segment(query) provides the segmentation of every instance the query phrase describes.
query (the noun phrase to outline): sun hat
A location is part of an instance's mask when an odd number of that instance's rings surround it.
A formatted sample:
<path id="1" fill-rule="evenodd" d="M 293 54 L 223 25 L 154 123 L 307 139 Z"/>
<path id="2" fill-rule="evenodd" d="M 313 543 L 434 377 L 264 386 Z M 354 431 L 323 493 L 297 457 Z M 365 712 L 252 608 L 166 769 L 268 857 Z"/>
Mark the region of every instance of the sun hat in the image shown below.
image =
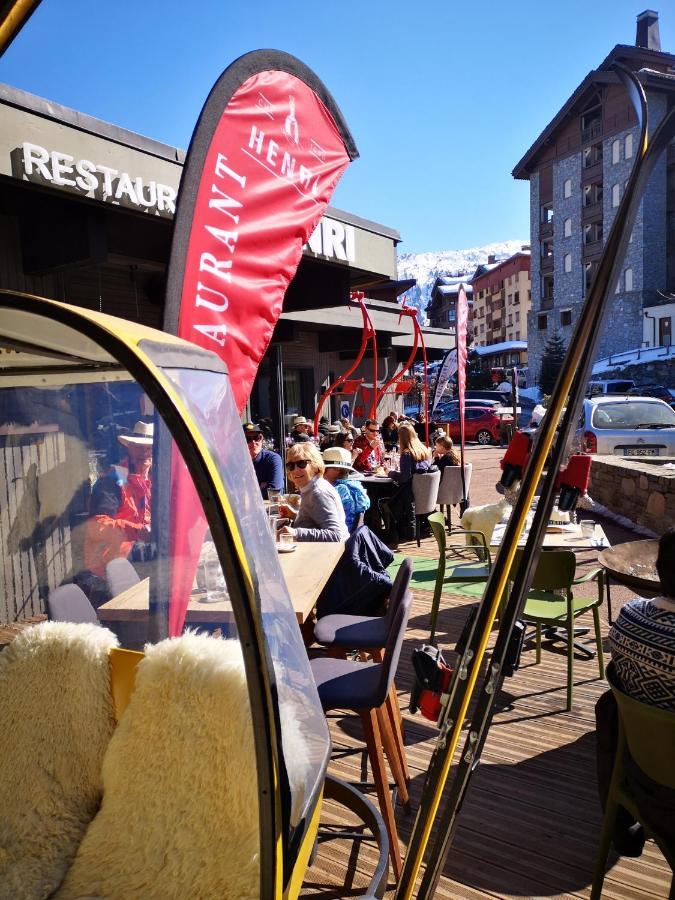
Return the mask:
<path id="1" fill-rule="evenodd" d="M 338 424 L 327 424 L 325 427 L 325 434 L 339 434 L 342 429 Z"/>
<path id="2" fill-rule="evenodd" d="M 153 442 L 154 428 L 153 423 L 146 423 L 140 420 L 135 423 L 132 434 L 123 434 L 118 436 L 118 442 L 126 446 L 132 445 L 141 446 L 152 446 Z"/>
<path id="3" fill-rule="evenodd" d="M 298 425 L 306 425 L 310 424 L 304 416 L 296 416 L 293 420 L 293 427 L 296 427 Z"/>
<path id="4" fill-rule="evenodd" d="M 333 447 L 326 449 L 322 454 L 323 461 L 326 467 L 354 470 L 351 461 L 351 452 L 341 447 Z"/>
<path id="5" fill-rule="evenodd" d="M 258 423 L 248 422 L 243 425 L 243 430 L 245 435 L 259 434 L 262 435 L 264 434 L 263 430 Z"/>

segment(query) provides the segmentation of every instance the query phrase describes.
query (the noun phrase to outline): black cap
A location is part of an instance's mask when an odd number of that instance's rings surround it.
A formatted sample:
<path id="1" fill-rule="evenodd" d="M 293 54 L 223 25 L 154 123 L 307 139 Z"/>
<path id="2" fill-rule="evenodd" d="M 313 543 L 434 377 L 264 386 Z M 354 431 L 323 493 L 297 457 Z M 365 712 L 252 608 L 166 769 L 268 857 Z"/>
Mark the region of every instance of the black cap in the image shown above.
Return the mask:
<path id="1" fill-rule="evenodd" d="M 311 438 L 307 435 L 301 433 L 293 438 L 293 443 L 299 443 L 310 442 Z"/>
<path id="2" fill-rule="evenodd" d="M 264 433 L 262 428 L 256 423 L 248 422 L 243 424 L 243 430 L 245 435 L 249 435 L 258 434 L 263 435 Z"/>

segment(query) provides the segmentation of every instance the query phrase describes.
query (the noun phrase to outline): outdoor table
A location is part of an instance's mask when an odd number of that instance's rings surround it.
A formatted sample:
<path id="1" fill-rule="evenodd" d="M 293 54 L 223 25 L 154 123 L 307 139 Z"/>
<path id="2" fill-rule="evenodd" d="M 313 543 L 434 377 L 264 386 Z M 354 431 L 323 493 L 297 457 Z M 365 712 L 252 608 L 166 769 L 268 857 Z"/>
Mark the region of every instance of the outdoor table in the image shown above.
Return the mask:
<path id="1" fill-rule="evenodd" d="M 279 560 L 298 621 L 301 625 L 309 618 L 322 590 L 344 551 L 344 544 L 337 542 L 297 542 L 295 552 L 279 553 Z M 114 622 L 142 622 L 148 619 L 149 597 L 149 578 L 145 578 L 99 607 L 97 613 L 100 620 Z M 227 598 L 217 602 L 204 602 L 205 592 L 199 591 L 191 594 L 186 616 L 186 625 L 218 625 L 234 622 L 231 606 Z"/>
<path id="2" fill-rule="evenodd" d="M 566 549 L 574 551 L 609 548 L 610 543 L 601 525 L 596 523 L 594 535 L 590 537 L 584 537 L 579 524 L 562 526 L 563 531 L 547 531 L 544 536 L 542 547 L 546 549 Z M 506 523 L 499 523 L 495 528 L 489 546 L 496 547 L 501 545 L 506 528 Z M 522 534 L 519 540 L 519 546 L 525 546 L 528 534 Z"/>

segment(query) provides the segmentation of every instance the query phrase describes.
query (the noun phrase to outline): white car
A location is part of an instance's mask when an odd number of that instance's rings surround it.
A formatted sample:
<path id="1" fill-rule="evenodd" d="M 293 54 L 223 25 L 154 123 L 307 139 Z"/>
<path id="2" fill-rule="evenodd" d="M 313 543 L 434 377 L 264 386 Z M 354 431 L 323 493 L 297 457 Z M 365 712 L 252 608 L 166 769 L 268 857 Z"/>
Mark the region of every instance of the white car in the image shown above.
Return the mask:
<path id="1" fill-rule="evenodd" d="M 675 411 L 664 401 L 651 397 L 617 396 L 606 395 L 584 400 L 582 414 L 577 426 L 576 443 L 584 452 L 625 456 L 675 456 Z"/>

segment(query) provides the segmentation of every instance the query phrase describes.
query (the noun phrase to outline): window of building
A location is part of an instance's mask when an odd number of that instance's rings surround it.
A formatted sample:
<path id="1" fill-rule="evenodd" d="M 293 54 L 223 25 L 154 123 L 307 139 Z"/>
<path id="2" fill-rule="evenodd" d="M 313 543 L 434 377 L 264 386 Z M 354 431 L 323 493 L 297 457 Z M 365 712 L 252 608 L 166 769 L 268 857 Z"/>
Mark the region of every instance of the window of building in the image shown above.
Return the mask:
<path id="1" fill-rule="evenodd" d="M 568 326 L 572 324 L 572 312 L 570 308 L 565 310 L 561 310 L 560 316 L 560 320 L 561 326 Z"/>
<path id="2" fill-rule="evenodd" d="M 513 297 L 513 301 L 514 305 L 515 305 L 519 304 L 520 300 L 519 295 L 519 291 L 515 291 Z"/>
<path id="3" fill-rule="evenodd" d="M 541 206 L 541 224 L 551 224 L 553 221 L 553 203 L 546 203 Z"/>
<path id="4" fill-rule="evenodd" d="M 554 280 L 552 275 L 549 274 L 542 276 L 541 295 L 543 300 L 552 300 L 554 291 Z"/>
<path id="5" fill-rule="evenodd" d="M 515 312 L 515 322 L 518 323 L 519 323 L 520 319 L 520 312 L 521 311 L 517 310 Z"/>
<path id="6" fill-rule="evenodd" d="M 583 243 L 586 245 L 592 244 L 602 240 L 602 222 L 595 222 L 584 226 L 583 233 Z"/>
<path id="7" fill-rule="evenodd" d="M 564 192 L 564 197 L 569 199 L 572 195 L 572 183 L 571 179 L 566 179 L 563 186 Z"/>
<path id="8" fill-rule="evenodd" d="M 600 136 L 602 131 L 602 106 L 600 94 L 597 94 L 590 99 L 588 104 L 581 116 L 581 123 L 582 141 L 585 142 Z"/>
<path id="9" fill-rule="evenodd" d="M 456 320 L 456 309 L 454 306 L 449 309 L 448 314 L 448 321 L 451 322 L 455 322 Z"/>
<path id="10" fill-rule="evenodd" d="M 508 320 L 507 324 L 508 326 L 512 326 L 513 324 L 513 317 L 510 313 L 508 316 Z"/>
<path id="11" fill-rule="evenodd" d="M 516 331 L 515 335 L 515 339 L 518 340 L 520 340 L 520 332 L 518 331 Z"/>
<path id="12" fill-rule="evenodd" d="M 572 232 L 572 222 L 571 218 L 564 219 L 564 227 L 563 229 L 564 233 L 564 237 L 570 237 Z"/>
<path id="13" fill-rule="evenodd" d="M 567 274 L 572 271 L 572 257 L 570 253 L 564 255 L 564 270 Z"/>
<path id="14" fill-rule="evenodd" d="M 633 271 L 630 267 L 625 270 L 624 274 L 624 278 L 625 288 L 626 292 L 633 290 Z"/>
<path id="15" fill-rule="evenodd" d="M 597 269 L 597 262 L 589 262 L 584 265 L 584 292 L 587 293 L 590 289 L 594 280 Z"/>
<path id="16" fill-rule="evenodd" d="M 603 157 L 602 146 L 602 142 L 600 142 L 584 148 L 582 155 L 582 164 L 584 169 L 587 169 L 601 162 Z"/>
<path id="17" fill-rule="evenodd" d="M 620 184 L 614 184 L 612 187 L 612 207 L 618 207 L 620 203 L 621 195 L 621 188 Z"/>
<path id="18" fill-rule="evenodd" d="M 617 282 L 615 290 L 615 294 L 617 294 L 621 293 L 622 287 L 622 279 L 620 275 L 617 281 Z"/>
<path id="19" fill-rule="evenodd" d="M 537 324 L 538 330 L 547 330 L 547 315 L 542 314 L 537 316 Z"/>
<path id="20" fill-rule="evenodd" d="M 616 138 L 612 143 L 612 163 L 616 164 L 620 162 L 620 141 Z"/>
<path id="21" fill-rule="evenodd" d="M 626 159 L 632 158 L 633 152 L 633 134 L 627 134 L 625 138 L 624 145 L 624 154 Z"/>

